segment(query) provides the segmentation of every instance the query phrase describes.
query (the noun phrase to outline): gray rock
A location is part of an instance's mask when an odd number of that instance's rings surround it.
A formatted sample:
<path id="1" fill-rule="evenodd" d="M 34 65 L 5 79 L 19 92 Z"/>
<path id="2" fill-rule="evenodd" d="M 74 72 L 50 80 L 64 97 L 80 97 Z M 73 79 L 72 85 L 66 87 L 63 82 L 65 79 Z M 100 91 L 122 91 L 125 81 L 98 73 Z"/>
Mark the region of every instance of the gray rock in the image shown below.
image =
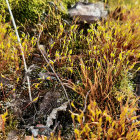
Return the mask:
<path id="1" fill-rule="evenodd" d="M 58 92 L 47 92 L 44 97 L 42 101 L 39 106 L 39 115 L 44 115 L 45 114 L 46 115 L 50 113 L 53 109 L 57 107 L 59 103 L 58 104 L 58 99 L 61 98 L 61 94 Z"/>
<path id="2" fill-rule="evenodd" d="M 90 23 L 94 22 L 103 18 L 106 19 L 108 15 L 108 12 L 105 8 L 105 7 L 104 3 L 100 2 L 94 3 L 89 3 L 79 2 L 77 3 L 73 6 L 73 7 L 68 10 L 69 15 L 72 17 L 79 17 L 80 23 L 81 21 L 85 21 L 89 23 Z"/>

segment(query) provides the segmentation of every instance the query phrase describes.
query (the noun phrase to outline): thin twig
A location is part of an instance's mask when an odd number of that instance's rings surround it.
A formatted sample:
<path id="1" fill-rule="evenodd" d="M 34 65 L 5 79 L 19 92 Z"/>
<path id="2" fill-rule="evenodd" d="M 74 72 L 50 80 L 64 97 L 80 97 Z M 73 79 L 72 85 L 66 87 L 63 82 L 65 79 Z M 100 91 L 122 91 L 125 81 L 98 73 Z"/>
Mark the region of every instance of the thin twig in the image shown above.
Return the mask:
<path id="1" fill-rule="evenodd" d="M 24 64 L 25 71 L 27 74 L 28 70 L 25 58 L 22 45 L 21 44 L 20 38 L 18 32 L 14 18 L 9 4 L 8 0 L 6 0 L 7 5 L 12 19 L 13 24 L 17 38 L 17 40 L 18 40 L 21 52 Z M 29 76 L 27 76 L 27 78 L 28 88 L 30 101 L 32 101 L 31 89 Z"/>
<path id="2" fill-rule="evenodd" d="M 89 90 L 86 95 L 85 101 L 85 105 L 83 111 L 83 113 L 85 113 L 87 106 L 87 99 L 89 95 L 89 93 L 92 91 L 90 90 Z"/>
<path id="3" fill-rule="evenodd" d="M 85 100 L 84 106 L 83 113 L 85 113 L 87 106 L 87 99 L 89 95 L 89 92 L 90 94 L 91 90 L 89 90 L 86 95 Z M 85 120 L 85 117 L 83 117 L 83 124 Z"/>
<path id="4" fill-rule="evenodd" d="M 66 90 L 62 82 L 57 74 L 52 66 L 49 62 L 46 56 L 47 56 L 46 51 L 45 52 L 43 47 L 42 49 L 39 44 L 40 37 L 42 33 L 42 31 L 40 31 L 39 34 L 37 42 L 38 49 L 39 49 L 44 58 L 47 63 L 47 65 L 48 63 L 50 67 L 53 72 L 60 83 L 64 91 L 66 97 L 68 101 L 70 108 L 71 112 L 72 110 L 72 109 L 68 95 Z"/>
<path id="5" fill-rule="evenodd" d="M 53 129 L 52 133 L 55 133 L 56 129 L 60 123 L 61 122 L 57 122 L 57 123 Z"/>

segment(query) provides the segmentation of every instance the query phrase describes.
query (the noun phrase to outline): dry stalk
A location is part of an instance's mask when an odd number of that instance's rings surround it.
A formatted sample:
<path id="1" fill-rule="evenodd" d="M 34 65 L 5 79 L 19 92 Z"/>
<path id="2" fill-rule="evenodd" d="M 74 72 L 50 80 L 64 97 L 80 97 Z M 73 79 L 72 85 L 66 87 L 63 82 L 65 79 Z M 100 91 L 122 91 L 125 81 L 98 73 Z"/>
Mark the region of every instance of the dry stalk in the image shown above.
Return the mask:
<path id="1" fill-rule="evenodd" d="M 21 44 L 20 38 L 18 32 L 14 18 L 9 4 L 8 0 L 6 0 L 7 5 L 9 10 L 9 12 L 11 16 L 13 24 L 17 38 L 17 39 L 19 43 L 20 49 L 22 56 L 23 59 L 25 72 L 28 73 L 28 70 L 25 58 L 22 45 Z M 27 77 L 28 88 L 30 101 L 32 102 L 31 88 L 30 83 L 30 79 L 28 75 L 27 75 L 26 79 Z"/>

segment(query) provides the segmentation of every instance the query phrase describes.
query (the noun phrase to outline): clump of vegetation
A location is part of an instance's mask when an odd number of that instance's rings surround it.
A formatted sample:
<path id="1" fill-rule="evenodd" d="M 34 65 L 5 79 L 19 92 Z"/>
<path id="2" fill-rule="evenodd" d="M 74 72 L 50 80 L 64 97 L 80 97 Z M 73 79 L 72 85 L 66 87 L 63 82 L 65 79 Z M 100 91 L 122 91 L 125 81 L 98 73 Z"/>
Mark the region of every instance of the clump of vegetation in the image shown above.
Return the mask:
<path id="1" fill-rule="evenodd" d="M 113 119 L 109 114 L 108 109 L 107 109 L 103 111 L 98 107 L 98 103 L 94 102 L 96 101 L 90 102 L 90 103 L 87 107 L 86 113 L 85 113 L 81 111 L 78 112 L 82 112 L 80 114 L 74 113 L 72 113 L 73 122 L 75 125 L 75 129 L 74 130 L 76 139 L 103 139 L 122 139 L 124 138 L 129 139 L 130 137 L 133 139 L 138 139 L 139 137 L 139 133 L 137 128 L 139 124 L 139 123 L 137 120 L 137 118 L 134 113 L 137 109 L 135 105 L 135 101 L 131 101 L 133 102 L 130 104 L 128 102 L 129 98 L 124 106 L 121 98 L 122 97 L 118 98 L 120 103 L 120 116 L 118 116 L 118 119 Z M 78 123 L 80 125 L 77 125 L 77 121 Z"/>
<path id="2" fill-rule="evenodd" d="M 0 42 L 0 68 L 1 75 L 0 79 L 1 86 L 0 90 L 1 98 L 0 106 L 2 106 L 0 118 L 1 122 L 0 125 L 1 137 L 6 138 L 10 129 L 14 128 L 17 132 L 23 125 L 38 125 L 38 123 L 45 124 L 46 119 L 43 115 L 38 117 L 40 104 L 44 97 L 46 92 L 54 90 L 54 86 L 57 92 L 63 92 L 65 86 L 68 96 L 71 101 L 72 111 L 69 107 L 64 117 L 60 119 L 62 134 L 59 127 L 56 135 L 51 133 L 50 139 L 72 138 L 77 139 L 139 139 L 140 135 L 139 128 L 140 123 L 138 114 L 137 113 L 139 108 L 138 105 L 139 97 L 136 97 L 134 88 L 135 86 L 132 82 L 132 78 L 140 68 L 137 66 L 140 59 L 140 15 L 140 10 L 139 6 L 133 4 L 133 6 L 127 5 L 127 9 L 122 7 L 117 16 L 115 14 L 116 11 L 111 13 L 108 19 L 90 25 L 85 34 L 84 29 L 76 21 L 72 21 L 65 12 L 67 3 L 74 3 L 71 1 L 63 1 L 64 6 L 63 9 L 61 3 L 54 1 L 51 4 L 46 0 L 32 1 L 11 0 L 11 5 L 14 15 L 17 15 L 16 20 L 20 26 L 19 30 L 24 53 L 28 66 L 31 66 L 34 62 L 34 57 L 39 71 L 49 74 L 47 78 L 42 80 L 37 73 L 34 77 L 30 72 L 32 96 L 35 99 L 30 103 L 27 91 L 26 84 L 24 85 L 26 74 L 29 74 L 24 72 L 24 67 L 16 35 L 14 33 L 4 1 L 3 0 L 0 6 L 2 16 L 0 18 L 0 33 L 1 37 Z M 12 90 L 5 92 L 7 89 L 3 87 L 2 78 L 7 78 L 15 84 Z M 22 103 L 17 105 L 19 112 L 5 103 L 11 102 L 14 97 L 14 101 L 20 102 Z M 42 53 L 39 52 L 39 47 L 41 47 L 48 62 L 43 61 Z M 71 128 L 71 133 L 62 129 L 65 125 Z M 67 120 L 70 124 L 63 122 L 71 113 L 71 119 Z M 46 136 L 42 136 L 37 139 L 46 139 Z M 18 124 L 14 117 L 17 116 L 19 124 Z M 7 123 L 14 119 L 14 123 Z M 30 31 L 25 27 L 30 27 Z M 64 132 L 68 132 L 70 134 L 64 134 Z M 65 96 L 63 100 L 67 100 Z M 14 114 L 12 118 L 10 114 Z M 108 3 L 111 4 L 113 0 Z M 21 26 L 25 28 L 20 29 Z M 60 81 L 56 78 L 59 77 Z M 41 59 L 41 61 L 36 60 Z M 38 120 L 40 118 L 43 120 Z"/>

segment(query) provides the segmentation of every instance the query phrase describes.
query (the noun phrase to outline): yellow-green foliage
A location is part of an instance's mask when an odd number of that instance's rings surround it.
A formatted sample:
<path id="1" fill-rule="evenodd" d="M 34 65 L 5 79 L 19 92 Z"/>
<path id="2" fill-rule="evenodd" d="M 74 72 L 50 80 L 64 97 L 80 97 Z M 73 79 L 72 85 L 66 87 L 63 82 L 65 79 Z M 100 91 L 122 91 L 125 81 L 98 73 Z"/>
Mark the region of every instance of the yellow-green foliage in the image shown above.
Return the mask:
<path id="1" fill-rule="evenodd" d="M 27 20 L 28 24 L 30 21 L 31 25 L 32 25 L 36 23 L 37 24 L 40 20 L 41 16 L 45 16 L 46 17 L 49 11 L 49 7 L 52 6 L 57 5 L 59 10 L 61 9 L 61 10 L 61 11 L 66 12 L 66 10 L 62 10 L 64 8 L 61 8 L 60 6 L 60 2 L 62 6 L 63 4 L 63 2 L 62 1 L 50 0 L 52 1 L 46 0 L 9 0 L 10 6 L 13 13 L 14 17 L 16 21 L 16 22 L 24 24 L 25 24 Z M 6 16 L 6 20 L 9 21 L 10 19 L 10 17 L 6 2 L 5 0 L 0 0 L 0 8 L 1 12 L 0 13 Z M 51 4 L 48 3 L 51 2 Z"/>
<path id="2" fill-rule="evenodd" d="M 17 38 L 14 31 L 11 27 L 9 23 L 4 23 L 4 20 L 1 16 L 0 19 L 0 37 L 1 35 L 0 42 L 0 62 L 1 60 L 0 67 L 0 73 L 8 73 L 13 75 L 10 75 L 14 78 L 13 76 L 17 76 L 15 75 L 17 71 L 20 72 L 19 70 L 23 64 L 22 57 L 20 52 L 21 52 L 19 47 L 19 43 L 17 42 Z M 35 45 L 35 40 L 34 38 L 30 39 L 29 40 L 29 36 L 25 36 L 25 35 L 23 32 L 21 40 L 22 44 L 24 51 L 23 49 L 26 58 L 28 58 L 30 54 L 31 54 L 33 50 L 33 46 Z"/>
<path id="3" fill-rule="evenodd" d="M 41 35 L 40 42 L 47 47 L 46 51 L 48 55 L 47 56 L 57 73 L 60 73 L 61 77 L 65 78 L 67 82 L 65 85 L 74 90 L 72 97 L 76 105 L 71 104 L 75 111 L 71 112 L 74 126 L 75 137 L 80 140 L 85 139 L 138 139 L 140 135 L 137 128 L 139 122 L 134 114 L 137 109 L 137 99 L 133 96 L 133 91 L 129 86 L 128 72 L 136 71 L 140 68 L 134 69 L 134 67 L 140 58 L 140 10 L 139 6 L 132 8 L 128 6 L 126 10 L 122 11 L 123 15 L 122 20 L 114 20 L 112 16 L 105 21 L 101 21 L 97 22 L 98 27 L 94 24 L 91 24 L 85 36 L 84 30 L 79 30 L 80 26 L 75 24 L 75 20 L 69 26 L 60 13 L 55 11 L 55 7 L 47 6 L 45 5 L 43 0 L 24 3 L 25 1 L 18 0 L 14 2 L 14 0 L 10 2 L 18 5 L 15 13 L 23 13 L 24 9 L 26 11 L 20 21 L 24 23 L 25 19 L 32 18 L 32 23 L 37 22 L 43 8 L 47 8 L 48 14 L 44 21 L 40 22 L 42 25 L 38 25 L 38 30 L 41 26 L 43 30 Z M 5 19 L 0 16 L 0 62 L 0 72 L 11 74 L 12 79 L 17 78 L 17 73 L 23 71 L 23 64 L 17 39 L 14 32 L 9 23 L 5 23 Z M 23 33 L 21 36 L 21 40 L 24 50 L 26 61 L 33 51 L 33 47 L 35 44 L 35 37 L 31 38 Z M 75 94 L 78 94 L 78 98 L 75 98 Z M 20 4 L 25 4 L 22 8 Z M 79 97 L 81 102 L 78 102 Z M 38 31 L 34 32 L 38 34 Z"/>
<path id="4" fill-rule="evenodd" d="M 114 139 L 112 140 L 121 139 L 133 139 L 138 140 L 140 136 L 140 132 L 139 132 L 137 127 L 140 125 L 140 121 L 136 120 L 138 118 L 135 113 L 136 109 L 137 110 L 134 99 L 131 99 L 132 103 L 128 103 L 129 99 L 130 100 L 129 98 L 124 106 L 121 98 L 118 98 L 118 99 L 120 103 L 120 115 L 114 120 L 110 115 L 109 111 L 107 110 L 102 111 L 98 106 L 97 102 L 94 101 L 94 100 L 88 105 L 87 110 L 85 114 L 81 111 L 78 111 L 82 113 L 78 114 L 72 113 L 73 123 L 74 121 L 75 127 L 74 125 L 75 129 L 74 130 L 76 139 L 80 140 L 85 139 Z M 77 121 L 78 123 L 80 125 L 77 125 Z"/>
<path id="5" fill-rule="evenodd" d="M 35 22 L 39 21 L 38 20 L 39 15 L 43 13 L 43 10 L 45 10 L 44 6 L 46 1 L 42 0 L 27 0 L 29 1 L 25 0 L 10 0 L 9 2 L 14 16 L 16 21 L 18 21 L 22 23 L 25 23 L 25 21 L 31 21 L 32 25 Z M 5 15 L 6 15 L 6 19 L 9 20 L 9 12 L 7 8 L 6 1 L 4 0 L 0 0 L 1 1 L 0 8 L 1 10 L 2 8 Z"/>
<path id="6" fill-rule="evenodd" d="M 65 74 L 69 71 L 71 73 L 75 75 L 75 79 L 79 81 L 78 83 L 70 83 L 73 89 L 78 93 L 84 98 L 89 90 L 91 91 L 91 100 L 94 99 L 96 100 L 102 109 L 104 109 L 106 105 L 110 108 L 110 113 L 117 115 L 116 104 L 119 104 L 115 98 L 116 96 L 115 91 L 119 89 L 121 81 L 123 78 L 127 77 L 127 72 L 133 69 L 135 65 L 140 57 L 140 48 L 139 50 L 140 42 L 140 30 L 139 26 L 140 24 L 139 20 L 140 10 L 138 6 L 133 9 L 124 9 L 122 12 L 124 17 L 121 22 L 119 19 L 117 21 L 111 18 L 104 22 L 97 22 L 98 26 L 96 30 L 94 24 L 91 24 L 90 28 L 86 36 L 83 34 L 83 30 L 78 31 L 79 25 L 74 25 L 76 24 L 71 25 L 68 31 L 66 31 L 66 25 L 59 17 L 58 23 L 56 26 L 55 34 L 50 34 L 50 38 L 54 41 L 47 50 L 49 55 L 48 55 L 58 67 L 58 71 L 64 72 Z M 54 22 L 49 22 L 45 24 L 50 28 L 53 27 Z M 125 95 L 128 96 L 128 92 L 125 93 Z M 128 11 L 126 10 L 130 10 L 130 14 Z M 44 26 L 44 30 L 47 28 Z M 48 27 L 47 30 L 49 32 Z"/>
<path id="7" fill-rule="evenodd" d="M 84 99 L 81 105 L 75 98 L 74 102 L 76 103 L 75 107 L 72 103 L 75 110 L 72 114 L 73 122 L 75 126 L 75 135 L 76 139 L 125 139 L 138 139 L 140 135 L 137 128 L 139 124 L 134 113 L 137 109 L 136 101 L 139 100 L 134 98 L 133 91 L 129 86 L 129 82 L 127 75 L 132 69 L 136 72 L 139 68 L 134 70 L 134 66 L 137 64 L 140 57 L 140 17 L 140 9 L 137 5 L 135 8 L 128 7 L 122 11 L 123 15 L 122 21 L 111 18 L 108 19 L 104 22 L 97 22 L 98 26 L 96 30 L 94 23 L 90 27 L 87 32 L 87 36 L 83 32 L 83 30 L 79 31 L 79 25 L 75 25 L 74 22 L 66 31 L 67 26 L 60 17 L 53 19 L 60 24 L 56 24 L 55 29 L 55 34 L 51 34 L 49 31 L 54 24 L 51 20 L 47 23 L 44 23 L 44 30 L 46 30 L 50 33 L 48 37 L 54 41 L 52 43 L 48 42 L 50 46 L 47 50 L 49 58 L 53 60 L 53 64 L 58 67 L 58 71 L 66 77 L 70 75 L 67 73 L 73 74 L 76 78 L 72 82 L 68 81 L 69 86 Z M 77 108 L 77 104 L 80 105 L 84 108 L 85 100 L 88 92 L 89 94 L 88 100 L 86 102 L 88 109 L 84 112 Z M 127 102 L 124 105 L 123 102 Z M 123 95 L 123 99 L 119 100 L 121 99 Z M 80 112 L 79 114 L 76 112 Z"/>
<path id="8" fill-rule="evenodd" d="M 5 24 L 1 22 L 0 25 L 0 37 L 1 35 L 0 42 L 0 55 L 1 67 L 0 65 L 1 69 L 0 70 L 1 72 L 7 70 L 10 66 L 13 67 L 14 67 L 13 63 L 18 64 L 19 64 L 18 59 L 18 52 L 16 46 L 17 48 L 17 39 L 14 33 L 15 32 L 9 32 L 11 33 L 7 34 L 8 30 L 8 28 L 10 28 L 9 24 L 7 23 Z M 18 65 L 17 68 L 19 67 Z"/>
<path id="9" fill-rule="evenodd" d="M 86 43 L 84 43 L 87 48 L 83 48 L 85 51 L 83 57 L 79 57 L 81 69 L 79 71 L 81 79 L 81 84 L 70 83 L 72 88 L 83 97 L 83 108 L 87 104 L 87 110 L 83 111 L 79 109 L 74 106 L 75 110 L 72 114 L 73 123 L 75 124 L 75 136 L 77 140 L 84 139 L 134 139 L 138 140 L 140 136 L 140 132 L 138 131 L 138 127 L 140 123 L 137 119 L 136 114 L 136 110 L 138 110 L 137 103 L 137 99 L 134 98 L 132 90 L 129 87 L 127 76 L 128 72 L 132 70 L 137 63 L 140 57 L 140 20 L 139 16 L 135 16 L 140 14 L 140 10 L 139 8 L 135 10 L 131 9 L 131 13 L 125 16 L 124 21 L 115 21 L 111 19 L 108 19 L 105 24 L 97 23 L 100 25 L 96 31 L 93 25 L 91 25 L 91 29 L 88 30 L 88 34 L 85 39 L 83 35 L 80 39 L 83 43 L 86 39 Z M 89 96 L 87 101 L 86 99 L 87 93 Z M 124 85 L 122 81 L 126 82 Z M 136 72 L 139 69 L 135 69 Z M 73 36 L 73 40 L 75 39 Z M 77 112 L 79 111 L 79 115 Z"/>
<path id="10" fill-rule="evenodd" d="M 5 126 L 6 118 L 8 114 L 7 110 L 4 114 L 0 114 L 0 132 L 6 133 L 5 132 Z M 1 134 L 0 136 L 1 138 Z"/>

